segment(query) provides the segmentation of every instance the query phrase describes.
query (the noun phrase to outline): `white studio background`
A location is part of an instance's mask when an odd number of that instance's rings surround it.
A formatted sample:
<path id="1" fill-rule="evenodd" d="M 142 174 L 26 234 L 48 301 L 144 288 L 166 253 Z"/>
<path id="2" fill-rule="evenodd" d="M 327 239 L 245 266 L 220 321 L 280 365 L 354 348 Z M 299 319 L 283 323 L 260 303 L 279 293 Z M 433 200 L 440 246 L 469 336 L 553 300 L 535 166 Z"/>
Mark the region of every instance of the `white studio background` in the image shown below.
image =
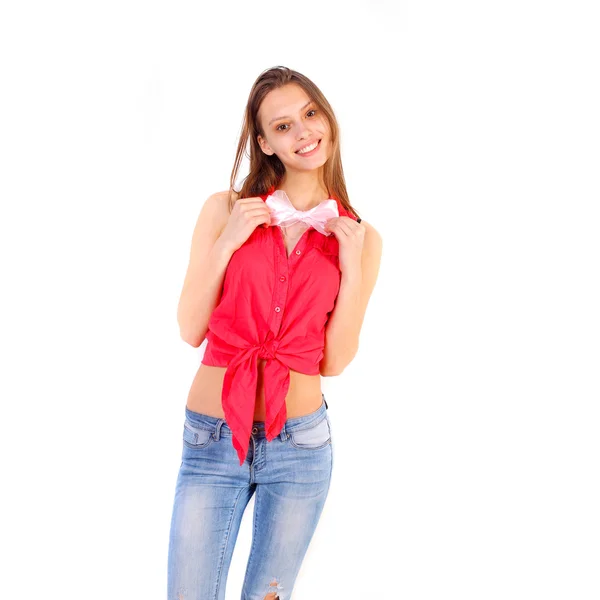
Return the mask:
<path id="1" fill-rule="evenodd" d="M 175 316 L 195 221 L 206 197 L 227 187 L 251 82 L 266 68 L 282 64 L 310 76 L 330 100 L 341 125 L 344 168 L 352 204 L 383 235 L 384 247 L 380 275 L 364 322 L 359 353 L 340 377 L 322 379 L 335 434 L 333 481 L 325 509 L 294 590 L 293 600 L 386 598 L 416 600 L 594 599 L 600 597 L 599 380 L 600 362 L 599 21 L 594 2 L 394 2 L 254 3 L 120 2 L 6 2 L 0 10 L 0 241 L 2 254 L 1 339 L 2 572 L 0 596 L 163 600 L 166 596 L 167 546 L 187 393 L 204 347 L 196 350 L 181 341 Z M 227 584 L 227 600 L 239 599 L 250 541 L 253 499 L 245 514 Z"/>

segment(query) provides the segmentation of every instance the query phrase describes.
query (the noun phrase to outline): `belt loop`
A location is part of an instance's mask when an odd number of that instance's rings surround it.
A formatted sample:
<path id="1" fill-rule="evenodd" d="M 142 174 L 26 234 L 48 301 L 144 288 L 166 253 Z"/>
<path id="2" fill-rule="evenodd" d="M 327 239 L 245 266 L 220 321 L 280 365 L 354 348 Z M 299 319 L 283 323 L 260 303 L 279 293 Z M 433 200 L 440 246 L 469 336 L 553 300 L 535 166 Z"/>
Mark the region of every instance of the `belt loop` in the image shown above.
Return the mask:
<path id="1" fill-rule="evenodd" d="M 285 425 L 284 423 L 280 432 L 279 436 L 282 442 L 285 442 L 287 438 L 287 434 L 285 430 Z"/>
<path id="2" fill-rule="evenodd" d="M 214 434 L 215 441 L 219 441 L 220 437 L 220 433 L 221 427 L 224 422 L 224 420 L 223 419 L 219 419 L 217 422 Z"/>

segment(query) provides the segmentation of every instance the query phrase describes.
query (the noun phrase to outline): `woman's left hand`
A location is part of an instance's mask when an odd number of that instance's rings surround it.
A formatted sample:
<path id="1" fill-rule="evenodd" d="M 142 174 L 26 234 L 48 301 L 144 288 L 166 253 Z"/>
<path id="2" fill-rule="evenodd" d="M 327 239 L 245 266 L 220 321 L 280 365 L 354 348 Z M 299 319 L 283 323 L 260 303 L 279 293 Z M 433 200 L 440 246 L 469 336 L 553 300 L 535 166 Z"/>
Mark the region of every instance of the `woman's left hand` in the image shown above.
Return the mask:
<path id="1" fill-rule="evenodd" d="M 342 273 L 349 274 L 361 274 L 361 264 L 365 230 L 365 226 L 346 216 L 340 216 L 328 220 L 325 225 L 325 230 L 334 234 L 339 242 L 339 266 Z"/>

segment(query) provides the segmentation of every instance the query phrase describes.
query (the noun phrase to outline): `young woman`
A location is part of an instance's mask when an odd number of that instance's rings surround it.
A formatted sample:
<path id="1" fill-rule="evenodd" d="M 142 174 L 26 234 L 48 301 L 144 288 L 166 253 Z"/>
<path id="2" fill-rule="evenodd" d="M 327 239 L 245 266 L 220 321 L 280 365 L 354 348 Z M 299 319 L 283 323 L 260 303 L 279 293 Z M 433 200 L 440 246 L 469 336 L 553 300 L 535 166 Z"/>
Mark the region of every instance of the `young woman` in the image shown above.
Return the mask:
<path id="1" fill-rule="evenodd" d="M 358 217 L 348 200 L 340 156 L 339 131 L 333 110 L 319 89 L 306 76 L 282 66 L 264 71 L 252 86 L 229 190 L 209 196 L 201 211 L 192 237 L 191 254 L 178 309 L 181 337 L 193 347 L 208 342 L 185 406 L 182 461 L 176 486 L 168 555 L 168 600 L 223 600 L 228 572 L 244 509 L 255 493 L 253 538 L 242 591 L 242 599 L 288 600 L 328 494 L 333 461 L 331 427 L 320 376 L 338 376 L 356 355 L 363 318 L 379 271 L 382 243 L 377 230 Z M 240 162 L 249 142 L 250 171 L 238 193 L 233 190 Z"/>

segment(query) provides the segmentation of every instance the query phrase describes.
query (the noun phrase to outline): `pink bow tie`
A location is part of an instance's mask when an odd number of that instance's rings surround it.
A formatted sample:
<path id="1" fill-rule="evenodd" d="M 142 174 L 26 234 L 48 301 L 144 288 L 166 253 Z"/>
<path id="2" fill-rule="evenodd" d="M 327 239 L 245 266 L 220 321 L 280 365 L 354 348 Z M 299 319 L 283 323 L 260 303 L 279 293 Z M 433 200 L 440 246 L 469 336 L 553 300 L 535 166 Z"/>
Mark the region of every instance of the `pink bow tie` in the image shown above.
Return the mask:
<path id="1" fill-rule="evenodd" d="M 271 210 L 271 225 L 278 225 L 282 227 L 287 227 L 301 221 L 312 227 L 324 235 L 329 236 L 333 232 L 325 231 L 324 225 L 329 219 L 340 216 L 336 199 L 328 199 L 323 201 L 318 205 L 306 211 L 296 210 L 283 190 L 277 190 L 266 198 L 265 202 Z"/>

